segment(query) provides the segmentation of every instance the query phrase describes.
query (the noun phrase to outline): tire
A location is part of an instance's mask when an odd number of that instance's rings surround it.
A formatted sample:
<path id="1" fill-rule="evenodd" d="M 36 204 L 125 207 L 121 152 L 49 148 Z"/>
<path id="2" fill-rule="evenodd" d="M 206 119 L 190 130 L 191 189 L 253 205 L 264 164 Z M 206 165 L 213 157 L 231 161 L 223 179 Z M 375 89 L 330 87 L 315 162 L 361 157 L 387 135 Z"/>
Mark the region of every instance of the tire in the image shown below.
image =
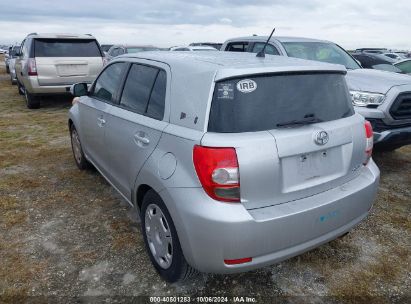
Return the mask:
<path id="1" fill-rule="evenodd" d="M 15 80 L 13 80 L 12 76 L 10 79 L 12 85 L 16 85 L 17 81 Z"/>
<path id="2" fill-rule="evenodd" d="M 6 65 L 6 73 L 9 74 L 10 74 L 10 70 L 8 65 Z"/>
<path id="3" fill-rule="evenodd" d="M 24 95 L 24 90 L 22 86 L 18 80 L 17 81 L 17 87 L 19 95 Z"/>
<path id="4" fill-rule="evenodd" d="M 27 108 L 32 109 L 36 109 L 40 108 L 40 102 L 39 98 L 27 92 L 27 90 L 24 90 L 24 92 Z"/>
<path id="5" fill-rule="evenodd" d="M 85 157 L 84 152 L 83 152 L 80 140 L 78 133 L 73 124 L 70 128 L 70 134 L 72 150 L 74 159 L 77 166 L 80 170 L 84 170 L 89 168 L 90 164 Z"/>
<path id="6" fill-rule="evenodd" d="M 153 265 L 162 278 L 171 283 L 179 281 L 184 281 L 194 276 L 199 273 L 188 264 L 183 254 L 175 226 L 169 213 L 164 203 L 159 195 L 153 190 L 149 190 L 144 197 L 141 210 L 141 225 L 145 246 L 151 261 Z M 155 257 L 155 252 L 159 253 Z"/>

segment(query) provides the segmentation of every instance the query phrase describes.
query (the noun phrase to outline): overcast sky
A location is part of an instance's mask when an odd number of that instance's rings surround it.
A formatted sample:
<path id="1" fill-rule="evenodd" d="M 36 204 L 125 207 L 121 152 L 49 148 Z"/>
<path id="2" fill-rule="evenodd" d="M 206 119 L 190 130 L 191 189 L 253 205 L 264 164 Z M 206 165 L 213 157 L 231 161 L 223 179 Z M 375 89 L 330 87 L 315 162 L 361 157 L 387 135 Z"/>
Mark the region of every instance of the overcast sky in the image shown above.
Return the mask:
<path id="1" fill-rule="evenodd" d="M 90 33 L 96 36 L 100 43 L 120 43 L 151 44 L 163 47 L 188 44 L 197 41 L 207 41 L 222 42 L 229 38 L 255 34 L 268 36 L 273 26 L 277 28 L 276 35 L 311 37 L 331 40 L 348 49 L 362 47 L 382 47 L 404 49 L 411 49 L 411 4 L 409 0 L 327 0 L 181 0 L 52 0 L 32 0 L 28 1 L 18 0 L 0 0 L 0 43 L 9 43 L 20 42 L 28 33 L 35 32 Z"/>

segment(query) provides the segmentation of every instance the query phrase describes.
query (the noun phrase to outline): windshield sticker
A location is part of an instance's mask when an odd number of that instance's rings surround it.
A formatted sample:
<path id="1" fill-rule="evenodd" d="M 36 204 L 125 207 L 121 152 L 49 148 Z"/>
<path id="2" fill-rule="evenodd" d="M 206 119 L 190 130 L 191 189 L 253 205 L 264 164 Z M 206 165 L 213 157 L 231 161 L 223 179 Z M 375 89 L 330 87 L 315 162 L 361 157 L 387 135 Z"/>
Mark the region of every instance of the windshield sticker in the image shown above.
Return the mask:
<path id="1" fill-rule="evenodd" d="M 234 91 L 233 84 L 231 83 L 218 83 L 217 90 L 217 98 L 220 99 L 224 99 L 233 100 L 234 98 Z"/>
<path id="2" fill-rule="evenodd" d="M 246 79 L 239 81 L 237 84 L 237 90 L 243 93 L 250 93 L 257 89 L 257 83 L 254 81 L 250 79 Z"/>

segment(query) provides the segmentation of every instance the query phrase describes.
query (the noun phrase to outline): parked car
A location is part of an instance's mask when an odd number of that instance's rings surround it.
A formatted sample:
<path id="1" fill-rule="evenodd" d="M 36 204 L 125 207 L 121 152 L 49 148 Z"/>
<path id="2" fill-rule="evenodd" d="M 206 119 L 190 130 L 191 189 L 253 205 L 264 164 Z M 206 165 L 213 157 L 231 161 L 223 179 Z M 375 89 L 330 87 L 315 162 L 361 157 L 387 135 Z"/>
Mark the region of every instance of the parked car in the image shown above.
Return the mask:
<path id="1" fill-rule="evenodd" d="M 17 85 L 20 94 L 24 94 L 26 102 L 28 108 L 33 109 L 40 107 L 40 101 L 39 96 L 50 94 L 69 94 L 70 87 L 73 83 L 80 82 L 84 82 L 91 83 L 102 69 L 103 65 L 103 54 L 96 39 L 92 35 L 56 34 L 40 34 L 34 33 L 28 35 L 22 42 L 21 52 L 16 60 L 15 66 L 17 77 Z"/>
<path id="2" fill-rule="evenodd" d="M 208 42 L 199 42 L 195 43 L 190 43 L 189 46 L 209 46 L 215 48 L 215 49 L 220 50 L 222 45 L 222 43 Z"/>
<path id="3" fill-rule="evenodd" d="M 267 54 L 279 55 L 306 59 L 344 65 L 348 71 L 346 78 L 352 97 L 355 110 L 372 123 L 374 128 L 374 140 L 377 148 L 384 150 L 394 150 L 402 146 L 411 144 L 411 76 L 368 69 L 363 69 L 352 56 L 339 46 L 332 42 L 314 39 L 290 37 L 272 37 L 266 50 Z M 257 36 L 229 39 L 222 45 L 222 50 L 226 51 L 249 52 L 259 52 L 262 48 L 268 37 Z"/>
<path id="4" fill-rule="evenodd" d="M 115 57 L 125 54 L 129 54 L 148 51 L 155 51 L 160 50 L 159 48 L 151 45 L 113 45 L 109 50 L 106 57 L 107 61 L 108 62 L 112 60 Z"/>
<path id="5" fill-rule="evenodd" d="M 380 70 L 398 73 L 402 73 L 402 71 L 393 65 L 396 61 L 393 59 L 384 55 L 375 53 L 370 53 L 363 52 L 359 53 L 353 53 L 351 54 L 356 60 L 360 62 L 363 68 Z"/>
<path id="6" fill-rule="evenodd" d="M 400 54 L 396 53 L 384 53 L 383 55 L 388 57 L 396 61 L 399 61 L 406 58 L 406 57 Z"/>
<path id="7" fill-rule="evenodd" d="M 4 60 L 6 69 L 6 73 L 9 74 L 10 72 L 9 65 L 10 57 L 9 53 L 10 55 L 10 49 L 11 51 L 12 47 L 11 45 L 8 49 L 7 53 L 4 54 Z"/>
<path id="8" fill-rule="evenodd" d="M 170 51 L 219 51 L 215 48 L 210 46 L 177 46 L 176 47 L 172 47 L 171 46 Z"/>
<path id="9" fill-rule="evenodd" d="M 411 74 L 411 58 L 407 58 L 409 59 L 406 59 L 399 61 L 395 63 L 394 64 L 395 67 L 399 69 L 404 73 L 409 74 Z"/>
<path id="10" fill-rule="evenodd" d="M 404 59 L 408 58 L 410 57 L 410 53 L 407 51 L 395 51 L 394 53 L 399 55 Z"/>
<path id="11" fill-rule="evenodd" d="M 75 163 L 81 169 L 92 163 L 123 197 L 140 211 L 142 233 L 150 259 L 162 277 L 171 282 L 186 278 L 195 270 L 217 273 L 242 272 L 278 262 L 316 247 L 348 232 L 367 216 L 376 194 L 380 173 L 372 158 L 372 128 L 361 115 L 355 114 L 344 77 L 345 67 L 277 56 L 268 56 L 264 59 L 256 58 L 254 54 L 233 54 L 221 52 L 188 52 L 183 55 L 170 52 L 148 52 L 125 55 L 109 63 L 88 91 L 86 83 L 73 85 L 71 91 L 76 98 L 69 112 L 69 126 Z"/>
<path id="12" fill-rule="evenodd" d="M 369 53 L 382 54 L 388 52 L 388 49 L 384 48 L 359 48 L 355 50 L 357 51 L 355 52 L 365 52 Z"/>
<path id="13" fill-rule="evenodd" d="M 17 56 L 17 55 L 20 51 L 20 45 L 14 45 L 9 51 L 9 68 L 10 78 L 11 82 L 13 85 L 17 83 L 17 77 L 15 69 L 15 63 Z"/>

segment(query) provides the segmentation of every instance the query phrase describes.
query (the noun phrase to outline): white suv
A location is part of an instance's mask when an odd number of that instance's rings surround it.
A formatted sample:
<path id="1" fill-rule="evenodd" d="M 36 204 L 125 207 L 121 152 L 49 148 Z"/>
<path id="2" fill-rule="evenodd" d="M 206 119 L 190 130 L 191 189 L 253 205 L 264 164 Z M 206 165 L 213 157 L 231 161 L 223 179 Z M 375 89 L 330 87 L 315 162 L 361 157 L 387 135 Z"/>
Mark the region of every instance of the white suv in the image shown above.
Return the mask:
<path id="1" fill-rule="evenodd" d="M 25 95 L 27 106 L 29 109 L 40 108 L 40 101 L 38 97 L 41 95 L 54 94 L 68 94 L 72 84 L 79 82 L 91 83 L 99 73 L 103 66 L 103 54 L 97 41 L 93 36 L 89 35 L 55 34 L 38 34 L 34 33 L 28 35 L 22 43 L 21 49 L 16 60 L 15 68 L 17 77 L 17 83 L 20 94 Z"/>

